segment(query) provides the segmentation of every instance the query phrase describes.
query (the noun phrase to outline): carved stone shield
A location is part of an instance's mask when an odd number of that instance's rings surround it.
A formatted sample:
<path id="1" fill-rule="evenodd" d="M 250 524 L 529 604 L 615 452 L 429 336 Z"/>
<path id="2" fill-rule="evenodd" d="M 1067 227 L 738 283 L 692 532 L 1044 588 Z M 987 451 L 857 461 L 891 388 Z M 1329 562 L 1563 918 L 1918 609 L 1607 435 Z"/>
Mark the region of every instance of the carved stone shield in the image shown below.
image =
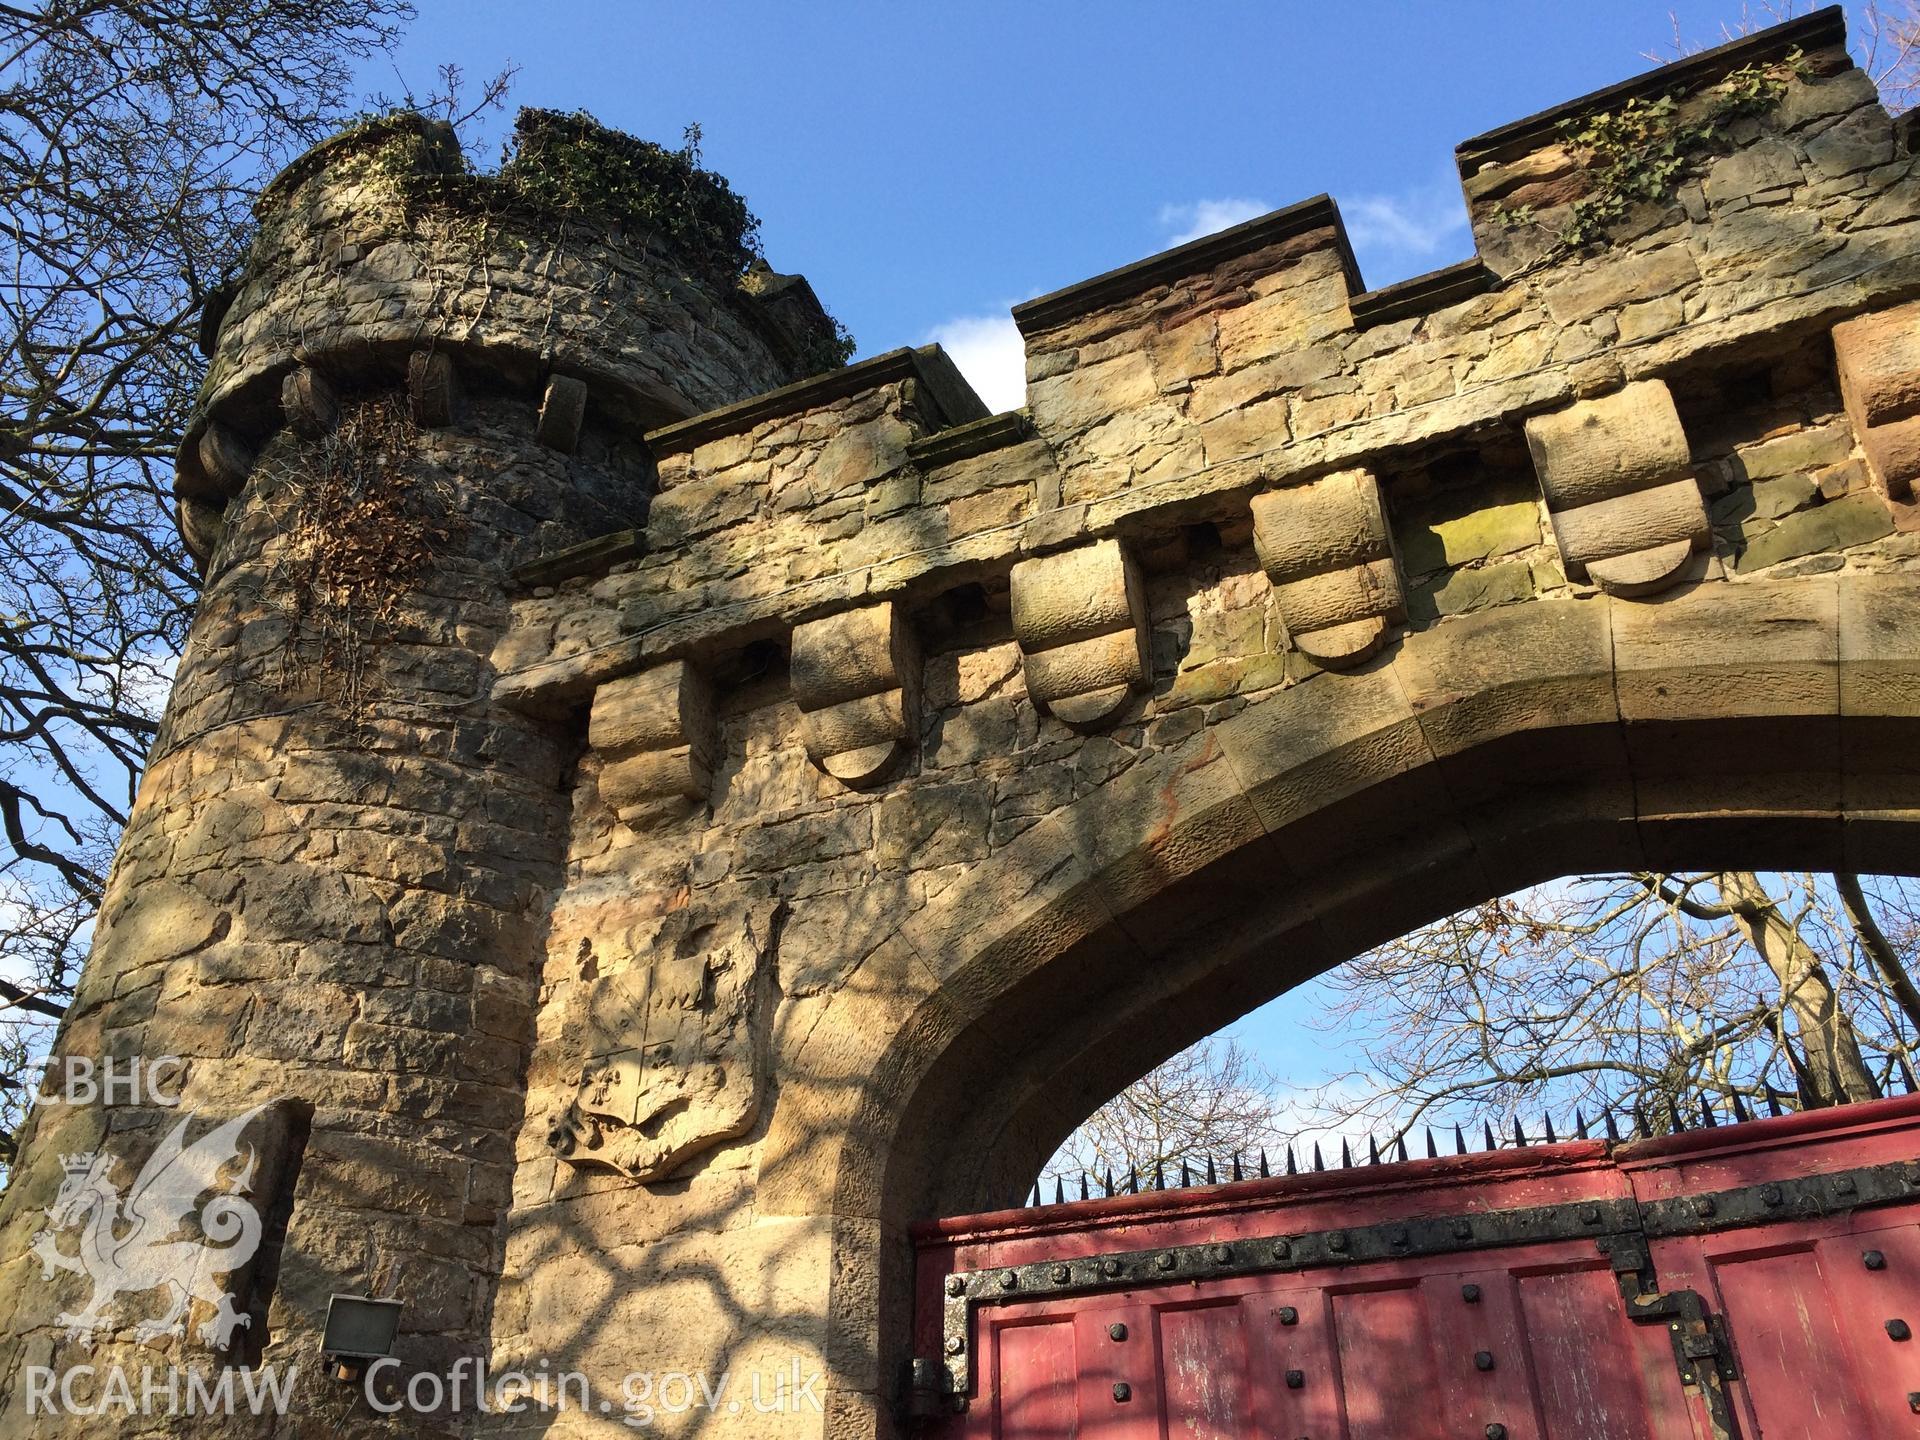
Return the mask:
<path id="1" fill-rule="evenodd" d="M 759 1115 L 766 1071 L 773 932 L 778 907 L 769 903 L 671 917 L 648 943 L 629 939 L 628 968 L 587 981 L 576 1012 L 585 1049 L 573 1102 L 556 1121 L 550 1137 L 557 1151 L 576 1166 L 610 1169 L 643 1181 L 662 1180 L 714 1145 L 747 1133 Z"/>

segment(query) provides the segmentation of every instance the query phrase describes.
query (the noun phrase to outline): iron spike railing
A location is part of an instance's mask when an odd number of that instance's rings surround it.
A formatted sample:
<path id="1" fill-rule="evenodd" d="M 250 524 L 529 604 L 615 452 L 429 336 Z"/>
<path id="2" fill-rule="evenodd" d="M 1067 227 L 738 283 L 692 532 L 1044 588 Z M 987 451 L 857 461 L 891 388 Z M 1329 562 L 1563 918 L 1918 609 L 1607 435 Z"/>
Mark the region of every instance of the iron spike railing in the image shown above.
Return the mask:
<path id="1" fill-rule="evenodd" d="M 1251 1165 L 1242 1150 L 1232 1150 L 1224 1159 L 1215 1152 L 1156 1157 L 1144 1171 L 1139 1163 L 1128 1166 L 1123 1184 L 1109 1165 L 1098 1177 L 1090 1171 L 1045 1173 L 1035 1179 L 1024 1203 L 1033 1208 L 1066 1204 L 1073 1188 L 1083 1202 L 1099 1191 L 1103 1198 L 1222 1184 L 1272 1178 L 1275 1168 L 1264 1146 L 1260 1146 Z M 1712 1094 L 1663 1098 L 1665 1130 L 1655 1128 L 1644 1104 L 1637 1100 L 1623 1106 L 1605 1105 L 1591 1121 L 1582 1106 L 1574 1111 L 1572 1137 L 1589 1142 L 1597 1130 L 1608 1145 L 1649 1138 L 1662 1133 L 1680 1134 L 1689 1128 L 1686 1106 L 1698 1108 L 1697 1129 L 1746 1124 L 1759 1117 L 1759 1108 L 1737 1091 L 1728 1091 L 1718 1103 Z M 1377 1133 L 1365 1135 L 1365 1159 L 1358 1159 L 1353 1139 L 1339 1136 L 1339 1166 L 1329 1166 L 1321 1137 L 1310 1140 L 1311 1167 L 1304 1165 L 1294 1140 L 1284 1143 L 1281 1173 L 1287 1176 L 1414 1161 L 1405 1129 L 1392 1133 L 1383 1146 Z M 1482 1119 L 1484 1150 L 1522 1149 L 1562 1143 L 1551 1112 L 1542 1116 L 1537 1133 L 1530 1134 L 1517 1112 L 1497 1131 L 1490 1119 Z M 1763 1077 L 1760 1087 L 1767 1117 L 1777 1117 L 1801 1107 Z M 1890 1057 L 1889 1080 L 1896 1070 L 1907 1094 L 1920 1094 L 1920 1080 L 1908 1055 Z M 1431 1125 L 1423 1126 L 1424 1160 L 1442 1159 L 1440 1143 Z M 1453 1150 L 1457 1157 L 1470 1153 L 1463 1125 L 1453 1122 Z M 1051 1178 L 1053 1194 L 1049 1201 L 1044 1188 Z M 1169 1173 L 1177 1165 L 1177 1182 Z"/>

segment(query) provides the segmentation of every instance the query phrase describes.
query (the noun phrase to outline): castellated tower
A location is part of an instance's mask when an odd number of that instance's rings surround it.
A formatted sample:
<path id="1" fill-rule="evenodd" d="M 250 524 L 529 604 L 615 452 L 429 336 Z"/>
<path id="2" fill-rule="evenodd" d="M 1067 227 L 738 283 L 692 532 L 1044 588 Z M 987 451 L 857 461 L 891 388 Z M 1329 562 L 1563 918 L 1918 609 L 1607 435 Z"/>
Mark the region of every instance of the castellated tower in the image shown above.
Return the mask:
<path id="1" fill-rule="evenodd" d="M 991 416 L 934 346 L 852 363 L 804 282 L 751 264 L 745 210 L 719 180 L 574 116 L 528 114 L 504 179 L 468 175 L 443 130 L 396 118 L 320 146 L 267 189 L 251 269 L 208 333 L 212 371 L 179 467 L 181 529 L 207 571 L 203 600 L 59 1053 L 119 1067 L 120 1093 L 38 1106 L 0 1212 L 0 1435 L 777 1440 L 982 1440 L 1033 1395 L 1023 1434 L 1159 1429 L 1148 1388 L 1162 1373 L 1209 1397 L 1226 1340 L 1161 1352 L 1139 1275 L 1192 1311 L 1188 1282 L 1295 1284 L 1294 1220 L 1175 1245 L 1122 1169 L 1010 1215 L 1065 1136 L 1127 1082 L 1283 990 L 1425 922 L 1558 875 L 1751 867 L 1895 873 L 1920 870 L 1920 133 L 1884 111 L 1833 7 L 1465 141 L 1457 150 L 1475 256 L 1368 291 L 1332 200 L 1321 195 L 1019 305 L 1027 404 Z M 398 1302 L 393 1369 L 422 1414 L 322 1373 L 322 1325 L 335 1294 Z M 231 1378 L 299 1370 L 282 1415 L 191 1415 L 164 1390 L 171 1364 Z M 1319 1370 L 1262 1361 L 1256 1425 L 1330 1394 Z M 1343 1374 L 1406 1376 L 1399 1331 L 1374 1330 Z M 118 1366 L 131 1403 L 84 1415 L 34 1377 L 67 1377 L 84 1407 Z M 1277 1174 L 1205 1205 L 1324 1193 Z M 170 1058 L 161 1099 L 128 1092 L 126 1066 Z M 1001 1335 L 1038 1390 L 998 1389 Z M 1453 1319 L 1436 1322 L 1469 1383 L 1483 1376 Z M 1583 1275 L 1614 1295 L 1614 1271 L 1582 1232 Z M 1249 1308 L 1245 1336 L 1305 1337 Z"/>
<path id="2" fill-rule="evenodd" d="M 516 567 L 585 542 L 630 546 L 655 484 L 643 430 L 779 386 L 837 358 L 835 331 L 799 278 L 739 273 L 737 235 L 572 219 L 566 210 L 605 212 L 581 186 L 632 178 L 664 153 L 567 117 L 525 115 L 516 162 L 541 172 L 517 190 L 468 175 L 446 128 L 404 115 L 348 131 L 295 162 L 260 199 L 260 233 L 239 289 L 205 327 L 212 363 L 177 478 L 181 532 L 206 573 L 202 600 L 57 1053 L 100 1062 L 181 1058 L 162 1072 L 166 1105 L 141 1092 L 38 1108 L 0 1218 L 0 1369 L 9 1381 L 0 1432 L 24 1434 L 333 1434 L 354 1407 L 353 1388 L 321 1378 L 320 1331 L 333 1292 L 405 1297 L 398 1348 L 410 1365 L 439 1369 L 481 1352 L 499 1275 L 547 910 L 561 877 L 574 727 L 492 703 L 489 655 L 505 629 Z M 142 1163 L 188 1114 L 187 1142 L 260 1106 L 214 1189 L 252 1162 L 247 1191 L 263 1232 L 254 1258 L 224 1279 L 195 1271 L 195 1248 L 155 1249 L 176 1227 L 117 1218 L 99 1242 L 133 1236 L 117 1263 L 45 1278 L 31 1243 L 99 1154 L 108 1188 L 127 1194 Z M 97 1366 L 84 1402 L 114 1365 L 131 1374 L 137 1404 L 143 1369 L 227 1364 L 300 1366 L 286 1417 L 169 1420 L 163 1392 L 154 1417 L 30 1415 L 29 1369 Z M 136 1329 L 171 1309 L 170 1280 L 195 1287 L 184 1337 Z M 223 1287 L 245 1320 L 221 1346 L 196 1333 Z M 65 1251 L 107 1207 L 66 1213 Z M 87 1316 L 88 1291 L 117 1275 L 124 1293 Z M 731 196 L 721 187 L 699 193 L 725 231 Z"/>

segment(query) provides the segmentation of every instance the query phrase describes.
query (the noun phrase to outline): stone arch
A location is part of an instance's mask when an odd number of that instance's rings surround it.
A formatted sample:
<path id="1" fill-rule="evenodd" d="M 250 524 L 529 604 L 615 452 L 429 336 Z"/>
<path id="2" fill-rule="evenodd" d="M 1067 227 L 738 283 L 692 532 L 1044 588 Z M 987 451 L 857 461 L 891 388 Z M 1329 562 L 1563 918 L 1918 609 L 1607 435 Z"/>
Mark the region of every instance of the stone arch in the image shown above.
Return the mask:
<path id="1" fill-rule="evenodd" d="M 847 1355 L 877 1353 L 882 1396 L 907 1333 L 904 1230 L 913 1220 L 1014 1202 L 1037 1166 L 1086 1111 L 1156 1062 L 1261 1002 L 1373 944 L 1475 901 L 1576 869 L 1726 865 L 1915 871 L 1920 854 L 1920 600 L 1904 577 L 1846 574 L 1741 586 L 1705 585 L 1655 601 L 1591 598 L 1509 607 L 1416 635 L 1361 671 L 1324 675 L 1256 702 L 1037 825 L 870 955 L 787 1062 L 761 1180 L 764 1212 L 828 1215 L 863 1263 L 836 1270 L 832 1328 Z"/>

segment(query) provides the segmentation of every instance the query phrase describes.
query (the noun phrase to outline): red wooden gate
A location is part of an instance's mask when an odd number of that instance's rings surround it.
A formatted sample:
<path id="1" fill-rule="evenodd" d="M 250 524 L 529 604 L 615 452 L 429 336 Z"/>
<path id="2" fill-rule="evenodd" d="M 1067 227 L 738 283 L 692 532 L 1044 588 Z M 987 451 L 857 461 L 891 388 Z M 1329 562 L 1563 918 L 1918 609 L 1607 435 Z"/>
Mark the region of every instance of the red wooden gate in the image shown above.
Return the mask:
<path id="1" fill-rule="evenodd" d="M 917 1229 L 916 1349 L 907 1408 L 941 1440 L 1531 1440 L 1916 1440 L 1920 1429 L 1920 1201 L 1920 1096 L 1615 1144 L 1586 1141 L 1097 1200 L 934 1222 Z"/>

